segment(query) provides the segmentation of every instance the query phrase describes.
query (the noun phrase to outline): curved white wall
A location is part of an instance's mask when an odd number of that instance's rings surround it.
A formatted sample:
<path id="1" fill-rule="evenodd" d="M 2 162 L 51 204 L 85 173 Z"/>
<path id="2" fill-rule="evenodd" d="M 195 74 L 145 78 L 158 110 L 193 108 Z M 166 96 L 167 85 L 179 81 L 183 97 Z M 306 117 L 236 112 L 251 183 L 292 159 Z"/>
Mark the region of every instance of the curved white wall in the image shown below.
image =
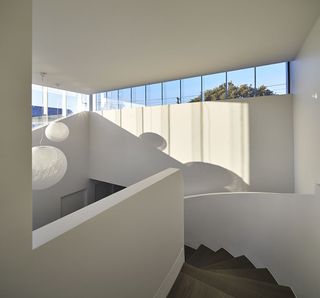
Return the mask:
<path id="1" fill-rule="evenodd" d="M 319 212 L 320 208 L 320 194 L 314 195 L 280 194 L 261 193 L 223 193 L 190 197 L 185 199 L 185 242 L 195 248 L 202 243 L 216 250 L 223 247 L 235 256 L 245 254 L 257 267 L 268 267 L 279 283 L 291 286 L 298 297 L 313 298 L 318 298 L 320 291 L 319 277 L 320 273 L 320 260 L 319 256 L 320 246 L 319 228 L 320 224 Z"/>

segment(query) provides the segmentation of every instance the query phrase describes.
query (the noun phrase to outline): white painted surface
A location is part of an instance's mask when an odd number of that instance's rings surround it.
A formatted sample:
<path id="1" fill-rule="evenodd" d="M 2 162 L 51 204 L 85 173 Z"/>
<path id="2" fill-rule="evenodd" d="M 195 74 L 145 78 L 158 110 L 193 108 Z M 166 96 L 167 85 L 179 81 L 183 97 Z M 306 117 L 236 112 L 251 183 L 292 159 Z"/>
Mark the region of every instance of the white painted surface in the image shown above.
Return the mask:
<path id="1" fill-rule="evenodd" d="M 210 102 L 127 109 L 119 111 L 121 121 L 115 121 L 115 111 L 104 111 L 102 115 L 139 137 L 142 128 L 144 133 L 153 132 L 164 138 L 167 143 L 165 152 L 182 164 L 185 180 L 186 194 L 193 194 L 205 192 L 242 191 L 250 190 L 255 191 L 286 192 L 293 192 L 293 144 L 292 95 L 273 96 L 244 99 L 240 101 Z M 118 136 L 114 136 L 116 128 L 106 124 L 108 128 L 106 135 L 112 130 L 112 139 L 118 139 L 118 142 L 108 142 L 107 137 L 99 136 L 100 148 L 107 148 L 113 152 L 117 150 L 118 154 L 107 156 L 100 151 L 99 163 L 104 158 L 112 158 L 109 166 L 116 162 L 122 170 L 127 165 L 131 165 L 135 171 L 135 175 L 139 176 L 148 167 L 157 167 L 157 159 L 163 163 L 171 161 L 163 155 L 158 154 L 156 159 L 152 158 L 146 150 L 136 147 L 134 139 L 118 129 Z M 135 162 L 128 159 L 130 155 L 140 159 L 139 154 L 136 150 L 141 150 L 141 155 L 148 160 L 148 165 L 134 167 Z M 126 181 L 127 177 L 118 177 Z M 96 137 L 92 131 L 95 144 Z M 97 153 L 97 149 L 93 148 L 93 152 Z M 117 149 L 111 149 L 114 145 Z"/>
<path id="2" fill-rule="evenodd" d="M 295 173 L 295 191 L 301 193 L 312 193 L 315 184 L 320 182 L 320 159 L 319 155 L 320 149 L 320 80 L 319 72 L 320 66 L 320 18 L 319 18 L 304 44 L 297 58 L 292 65 L 292 88 L 294 95 L 294 125 Z"/>
<path id="3" fill-rule="evenodd" d="M 128 186 L 169 167 L 175 167 L 179 168 L 180 163 L 169 156 L 150 146 L 145 145 L 142 140 L 97 114 L 95 113 L 89 113 L 89 142 L 90 146 L 89 153 L 89 162 L 90 166 L 89 173 L 90 177 L 97 180 L 106 181 L 119 185 Z"/>
<path id="4" fill-rule="evenodd" d="M 257 267 L 267 267 L 279 283 L 292 287 L 297 297 L 314 298 L 319 297 L 320 289 L 319 279 L 320 271 L 320 261 L 319 257 L 320 245 L 320 239 L 318 231 L 320 224 L 319 212 L 320 208 L 320 197 L 312 195 L 257 193 L 222 193 L 189 197 L 185 199 L 185 243 L 195 248 L 202 243 L 215 250 L 223 247 L 235 256 L 246 255 Z"/>
<path id="5" fill-rule="evenodd" d="M 33 249 L 38 247 L 76 227 L 103 212 L 122 202 L 122 201 L 130 199 L 131 197 L 147 188 L 161 180 L 177 171 L 178 170 L 173 169 L 169 169 L 164 171 L 139 182 L 119 192 L 113 194 L 104 199 L 103 199 L 64 217 L 59 219 L 40 228 L 35 230 L 32 232 L 33 238 Z"/>
<path id="6" fill-rule="evenodd" d="M 36 246 L 48 241 L 53 236 L 60 236 L 32 251 L 32 268 L 28 268 L 32 278 L 29 289 L 18 289 L 23 293 L 30 293 L 30 297 L 134 297 L 148 298 L 154 297 L 172 269 L 173 264 L 179 261 L 184 242 L 183 181 L 179 171 L 175 169 L 168 169 L 117 193 L 44 227 L 34 233 L 37 238 Z M 177 275 L 173 274 L 170 279 L 175 279 Z"/>
<path id="7" fill-rule="evenodd" d="M 58 148 L 63 151 L 66 156 L 68 164 L 67 171 L 62 180 L 55 185 L 46 189 L 33 191 L 33 229 L 36 229 L 61 217 L 61 197 L 68 195 L 88 187 L 89 149 L 89 139 L 88 114 L 85 112 L 59 120 L 68 126 L 69 130 L 69 136 L 64 142 L 52 142 L 44 136 L 43 138 L 42 145 L 50 145 Z M 37 147 L 40 143 L 43 127 L 32 131 L 32 145 Z"/>
<path id="8" fill-rule="evenodd" d="M 166 298 L 168 295 L 177 277 L 180 272 L 183 265 L 185 261 L 185 257 L 184 248 L 182 248 L 179 254 L 171 268 L 169 272 L 163 281 L 154 298 Z"/>
<path id="9" fill-rule="evenodd" d="M 145 143 L 140 139 L 104 118 L 95 113 L 90 113 L 89 122 L 90 149 L 89 158 L 90 169 L 89 176 L 94 179 L 109 182 L 120 185 L 128 186 L 169 167 L 181 168 L 185 182 L 185 194 L 190 194 L 206 192 L 227 191 L 240 191 L 246 189 L 246 186 L 238 176 L 221 167 L 205 163 L 195 163 L 183 164 L 164 153 Z"/>
<path id="10" fill-rule="evenodd" d="M 294 191 L 294 185 L 293 134 L 293 110 L 292 95 L 278 97 L 276 96 L 262 98 L 258 98 L 249 102 L 249 165 L 250 191 L 254 191 L 290 193 Z"/>
<path id="11" fill-rule="evenodd" d="M 0 235 L 1 239 L 0 244 L 0 297 L 26 297 L 25 290 L 29 287 L 28 282 L 31 273 L 27 271 L 31 266 L 30 262 L 31 252 L 32 202 L 32 196 L 31 185 L 32 181 L 31 156 L 31 77 L 32 69 L 31 65 L 32 15 L 32 0 L 20 1 L 2 0 L 0 6 L 0 58 L 1 62 L 0 73 L 0 100 L 1 104 L 0 115 L 0 133 L 1 137 L 0 154 Z M 18 293 L 20 287 L 20 296 Z"/>

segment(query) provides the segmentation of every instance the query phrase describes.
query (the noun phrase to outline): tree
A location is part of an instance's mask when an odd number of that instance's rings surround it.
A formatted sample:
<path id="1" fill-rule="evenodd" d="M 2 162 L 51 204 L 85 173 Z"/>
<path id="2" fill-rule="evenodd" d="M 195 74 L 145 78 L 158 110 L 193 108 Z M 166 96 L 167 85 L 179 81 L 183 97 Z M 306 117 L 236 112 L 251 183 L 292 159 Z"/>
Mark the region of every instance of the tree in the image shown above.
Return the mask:
<path id="1" fill-rule="evenodd" d="M 267 86 L 261 85 L 258 89 L 257 87 L 256 93 L 252 85 L 243 84 L 239 86 L 234 85 L 233 82 L 228 82 L 228 99 L 243 98 L 245 98 L 257 96 L 265 96 L 272 95 L 275 93 L 271 90 L 266 87 Z M 204 96 L 204 100 L 206 101 L 210 101 L 225 100 L 226 98 L 226 83 L 224 83 L 217 87 L 216 88 L 205 91 Z M 197 102 L 201 101 L 201 96 L 199 96 L 190 101 L 191 102 Z"/>

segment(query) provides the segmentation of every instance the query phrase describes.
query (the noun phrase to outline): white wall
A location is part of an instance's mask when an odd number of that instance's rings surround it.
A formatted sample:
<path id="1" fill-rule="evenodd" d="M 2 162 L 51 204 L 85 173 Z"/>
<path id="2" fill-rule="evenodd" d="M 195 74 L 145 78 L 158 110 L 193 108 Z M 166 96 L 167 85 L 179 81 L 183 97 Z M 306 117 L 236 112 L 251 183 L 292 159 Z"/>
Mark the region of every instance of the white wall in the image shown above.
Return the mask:
<path id="1" fill-rule="evenodd" d="M 309 193 L 313 192 L 314 184 L 320 182 L 320 160 L 319 156 L 320 148 L 320 80 L 319 72 L 320 66 L 320 17 L 306 40 L 297 58 L 292 64 L 292 88 L 294 95 L 294 123 L 295 177 L 295 191 L 302 193 Z M 313 98 L 317 95 L 318 98 Z"/>
<path id="2" fill-rule="evenodd" d="M 47 145 L 54 146 L 60 149 L 65 153 L 68 163 L 67 171 L 62 180 L 55 185 L 47 189 L 41 190 L 33 190 L 33 229 L 36 229 L 61 217 L 61 197 L 79 191 L 88 187 L 88 171 L 89 165 L 88 161 L 89 139 L 88 115 L 86 112 L 74 115 L 61 120 L 60 121 L 66 124 L 69 129 L 69 136 L 64 142 L 52 142 L 47 139 L 44 134 L 42 145 Z M 43 127 L 32 131 L 32 145 L 37 147 L 40 143 Z"/>
<path id="3" fill-rule="evenodd" d="M 246 186 L 242 179 L 233 173 L 221 167 L 205 163 L 193 163 L 183 164 L 166 154 L 143 142 L 143 141 L 119 126 L 109 121 L 96 113 L 89 113 L 89 142 L 90 146 L 89 153 L 89 177 L 98 180 L 105 181 L 124 186 L 130 185 L 164 169 L 170 167 L 181 168 L 185 183 L 185 194 L 226 191 L 240 191 L 246 189 Z"/>
<path id="4" fill-rule="evenodd" d="M 260 98 L 251 101 L 249 105 L 249 159 L 250 191 L 262 191 L 286 193 L 294 192 L 294 179 L 293 124 L 293 100 L 291 95 L 285 96 L 275 96 Z"/>
<path id="5" fill-rule="evenodd" d="M 291 194 L 251 193 L 228 193 L 194 197 L 185 199 L 185 242 L 195 248 L 202 243 L 215 250 L 223 247 L 235 256 L 246 255 L 258 267 L 267 267 L 280 284 L 291 286 L 298 298 L 319 298 L 320 288 L 319 280 L 320 272 L 320 260 L 319 256 L 320 246 L 320 239 L 318 229 L 320 222 L 319 214 L 320 206 L 320 196 Z"/>
<path id="6" fill-rule="evenodd" d="M 0 74 L 0 99 L 1 103 L 0 118 L 1 143 L 0 148 L 0 200 L 1 204 L 0 213 L 0 277 L 0 297 L 18 297 L 16 288 L 28 290 L 28 280 L 29 276 L 26 267 L 30 267 L 30 263 L 28 251 L 31 252 L 32 202 L 31 179 L 31 63 L 32 15 L 32 0 L 21 1 L 2 0 L 0 4 L 0 57 L 1 61 Z"/>
<path id="7" fill-rule="evenodd" d="M 282 192 L 293 192 L 293 141 L 292 98 L 289 94 L 284 96 L 277 96 L 261 97 L 238 101 L 222 101 L 140 108 L 126 108 L 119 111 L 102 111 L 103 116 L 138 137 L 142 132 L 154 132 L 164 138 L 168 145 L 164 152 L 183 164 L 195 165 L 200 168 L 202 163 L 202 170 L 197 172 L 208 173 L 210 165 L 214 173 L 225 171 L 224 175 L 229 176 L 230 182 L 223 184 L 225 188 L 215 189 L 215 191 L 225 191 L 229 190 L 238 191 L 244 190 Z M 231 186 L 233 179 L 237 179 L 238 187 Z M 193 189 L 185 193 L 196 193 Z M 204 180 L 205 175 L 201 175 Z"/>
<path id="8" fill-rule="evenodd" d="M 90 146 L 89 151 L 89 174 L 90 178 L 108 182 L 124 186 L 128 186 L 169 167 L 180 167 L 180 163 L 169 156 L 152 147 L 145 145 L 141 140 L 125 130 L 120 128 L 115 124 L 102 117 L 96 113 L 89 113 L 89 142 Z"/>
<path id="9" fill-rule="evenodd" d="M 28 268 L 31 277 L 29 281 L 30 289 L 17 288 L 20 297 L 25 297 L 29 294 L 33 297 L 129 297 L 151 298 L 155 296 L 176 261 L 175 276 L 171 276 L 168 287 L 162 288 L 160 297 L 164 298 L 174 281 L 184 261 L 183 247 L 184 243 L 183 214 L 183 182 L 180 172 L 175 169 L 168 169 L 89 206 L 43 227 L 33 232 L 35 239 L 35 249 L 30 256 L 32 260 L 32 268 Z M 48 242 L 47 241 L 58 235 L 62 235 Z M 46 245 L 38 246 L 46 242 Z"/>

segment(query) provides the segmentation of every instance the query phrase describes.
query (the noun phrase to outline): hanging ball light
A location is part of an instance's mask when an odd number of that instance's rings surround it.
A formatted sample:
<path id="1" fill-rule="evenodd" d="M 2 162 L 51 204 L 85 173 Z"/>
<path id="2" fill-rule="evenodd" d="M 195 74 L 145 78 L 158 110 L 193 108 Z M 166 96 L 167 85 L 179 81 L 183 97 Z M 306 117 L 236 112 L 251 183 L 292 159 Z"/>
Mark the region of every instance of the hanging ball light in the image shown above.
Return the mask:
<path id="1" fill-rule="evenodd" d="M 61 142 L 68 138 L 69 133 L 69 129 L 67 125 L 61 122 L 51 122 L 47 127 L 45 131 L 46 136 L 50 141 L 57 142 Z"/>
<path id="2" fill-rule="evenodd" d="M 67 160 L 65 154 L 59 149 L 55 147 L 49 146 L 37 146 L 32 148 L 32 189 L 37 190 L 48 188 L 54 185 L 60 181 L 66 173 L 67 167 Z"/>

